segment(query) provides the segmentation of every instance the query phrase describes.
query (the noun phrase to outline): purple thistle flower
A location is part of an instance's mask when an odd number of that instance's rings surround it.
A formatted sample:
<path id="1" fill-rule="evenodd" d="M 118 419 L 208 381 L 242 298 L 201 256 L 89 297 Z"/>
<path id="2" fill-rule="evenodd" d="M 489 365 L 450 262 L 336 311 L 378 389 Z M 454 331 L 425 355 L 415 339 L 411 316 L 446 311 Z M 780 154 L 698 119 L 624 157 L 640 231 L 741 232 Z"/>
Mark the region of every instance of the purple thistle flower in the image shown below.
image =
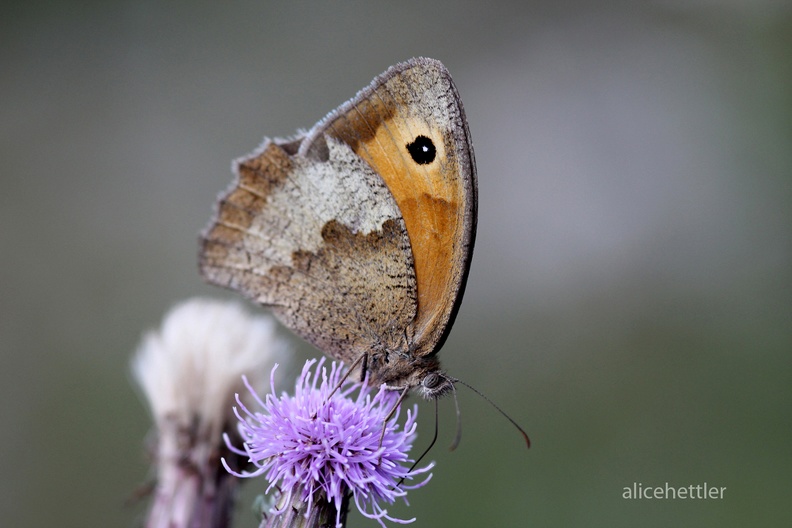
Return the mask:
<path id="1" fill-rule="evenodd" d="M 317 500 L 324 499 L 336 506 L 336 526 L 341 526 L 342 505 L 346 494 L 350 493 L 360 513 L 384 525 L 383 519 L 408 524 L 416 519 L 402 520 L 390 517 L 381 503 L 394 503 L 397 497 L 406 497 L 406 490 L 424 486 L 432 475 L 412 486 L 403 485 L 401 480 L 411 480 L 431 469 L 433 464 L 410 471 L 408 453 L 416 436 L 417 405 L 407 412 L 406 424 L 399 430 L 398 411 L 384 424 L 399 395 L 398 391 L 389 390 L 383 385 L 372 398 L 370 387 L 347 380 L 334 393 L 347 369 L 332 361 L 329 377 L 322 358 L 314 370 L 310 368 L 317 360 L 308 360 L 297 382 L 294 397 L 284 393 L 278 398 L 271 379 L 271 391 L 263 401 L 247 386 L 264 412 L 252 412 L 237 398 L 238 429 L 244 442 L 244 451 L 234 447 L 225 439 L 232 451 L 248 458 L 258 468 L 252 472 L 235 472 L 223 461 L 227 471 L 239 477 L 252 477 L 264 474 L 270 483 L 267 492 L 277 485 L 288 497 L 286 504 L 295 496 L 308 505 L 306 517 Z M 274 513 L 283 513 L 286 507 Z M 386 431 L 382 437 L 383 423 Z"/>

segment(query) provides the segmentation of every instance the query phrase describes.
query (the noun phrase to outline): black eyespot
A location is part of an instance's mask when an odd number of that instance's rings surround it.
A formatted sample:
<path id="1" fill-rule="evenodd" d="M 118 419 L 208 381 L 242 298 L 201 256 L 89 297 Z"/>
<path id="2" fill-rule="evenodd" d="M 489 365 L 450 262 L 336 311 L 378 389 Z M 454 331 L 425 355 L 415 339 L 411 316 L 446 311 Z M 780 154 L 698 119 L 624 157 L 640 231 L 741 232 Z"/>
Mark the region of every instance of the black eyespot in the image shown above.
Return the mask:
<path id="1" fill-rule="evenodd" d="M 408 151 L 415 162 L 422 165 L 431 163 L 435 159 L 436 153 L 436 149 L 431 139 L 423 135 L 419 135 L 414 140 L 414 141 L 406 145 Z"/>

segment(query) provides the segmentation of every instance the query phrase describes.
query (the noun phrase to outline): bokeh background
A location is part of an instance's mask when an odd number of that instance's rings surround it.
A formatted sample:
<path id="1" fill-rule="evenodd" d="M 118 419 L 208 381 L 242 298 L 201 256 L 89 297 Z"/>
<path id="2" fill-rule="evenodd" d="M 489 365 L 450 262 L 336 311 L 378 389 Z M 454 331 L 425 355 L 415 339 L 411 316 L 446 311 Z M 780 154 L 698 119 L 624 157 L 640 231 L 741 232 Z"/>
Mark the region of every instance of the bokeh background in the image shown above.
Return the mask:
<path id="1" fill-rule="evenodd" d="M 480 194 L 479 234 L 465 300 L 441 358 L 449 371 L 486 393 L 528 430 L 535 445 L 527 452 L 515 430 L 483 401 L 461 387 L 464 436 L 459 450 L 448 453 L 455 423 L 452 400 L 442 400 L 440 444 L 430 455 L 438 464 L 431 484 L 410 494 L 411 508 L 393 507 L 395 516 L 418 516 L 417 526 L 780 526 L 792 519 L 792 448 L 792 4 L 769 0 L 606 2 L 205 2 L 99 1 L 95 2 L 5 2 L 0 29 L 0 520 L 3 526 L 140 526 L 146 506 L 124 504 L 149 473 L 143 445 L 151 420 L 129 378 L 128 360 L 144 331 L 157 325 L 169 306 L 192 295 L 234 296 L 203 284 L 196 270 L 196 235 L 209 219 L 214 197 L 231 182 L 230 160 L 252 150 L 264 135 L 286 135 L 314 123 L 393 63 L 418 55 L 440 58 L 452 72 L 466 108 L 478 163 Z M 624 500 L 621 492 L 634 483 L 682 486 L 704 484 L 727 487 L 723 500 Z M 256 526 L 249 502 L 264 483 L 247 483 L 236 526 Z M 423 404 L 418 451 L 432 438 L 433 405 Z M 349 526 L 376 526 L 356 515 Z"/>

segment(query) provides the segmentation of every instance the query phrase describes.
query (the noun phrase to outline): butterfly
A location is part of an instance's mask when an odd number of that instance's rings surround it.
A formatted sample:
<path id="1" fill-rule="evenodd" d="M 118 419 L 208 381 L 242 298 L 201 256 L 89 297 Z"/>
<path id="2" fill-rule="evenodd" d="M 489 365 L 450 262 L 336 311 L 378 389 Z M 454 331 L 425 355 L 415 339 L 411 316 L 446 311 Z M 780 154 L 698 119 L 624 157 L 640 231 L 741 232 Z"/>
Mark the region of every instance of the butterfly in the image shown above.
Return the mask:
<path id="1" fill-rule="evenodd" d="M 471 262 L 477 222 L 477 185 L 474 155 L 463 107 L 449 72 L 437 59 L 415 58 L 389 68 L 358 93 L 308 130 L 286 139 L 267 139 L 250 155 L 235 161 L 236 180 L 217 202 L 214 218 L 200 237 L 200 273 L 208 282 L 236 290 L 258 303 L 269 306 L 283 324 L 329 356 L 341 360 L 375 386 L 418 390 L 424 397 L 435 398 L 452 388 L 455 380 L 442 372 L 437 354 L 448 335 L 461 302 Z"/>

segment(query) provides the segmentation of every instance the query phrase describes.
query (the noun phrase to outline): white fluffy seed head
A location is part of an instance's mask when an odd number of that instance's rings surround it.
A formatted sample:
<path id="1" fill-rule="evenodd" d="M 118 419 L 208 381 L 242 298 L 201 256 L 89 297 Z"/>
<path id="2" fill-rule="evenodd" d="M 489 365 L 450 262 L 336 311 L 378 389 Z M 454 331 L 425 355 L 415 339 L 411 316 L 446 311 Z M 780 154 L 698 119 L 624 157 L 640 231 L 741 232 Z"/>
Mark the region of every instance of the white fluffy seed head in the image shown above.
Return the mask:
<path id="1" fill-rule="evenodd" d="M 244 310 L 240 303 L 200 298 L 193 298 L 177 305 L 170 310 L 164 319 L 160 329 L 148 332 L 144 337 L 132 361 L 133 376 L 142 389 L 149 406 L 159 433 L 173 425 L 189 428 L 197 427 L 198 436 L 219 442 L 223 427 L 231 421 L 235 393 L 245 394 L 241 377 L 245 374 L 253 387 L 265 388 L 273 364 L 288 362 L 289 352 L 287 342 L 276 334 L 276 321 L 268 315 L 251 315 Z"/>

